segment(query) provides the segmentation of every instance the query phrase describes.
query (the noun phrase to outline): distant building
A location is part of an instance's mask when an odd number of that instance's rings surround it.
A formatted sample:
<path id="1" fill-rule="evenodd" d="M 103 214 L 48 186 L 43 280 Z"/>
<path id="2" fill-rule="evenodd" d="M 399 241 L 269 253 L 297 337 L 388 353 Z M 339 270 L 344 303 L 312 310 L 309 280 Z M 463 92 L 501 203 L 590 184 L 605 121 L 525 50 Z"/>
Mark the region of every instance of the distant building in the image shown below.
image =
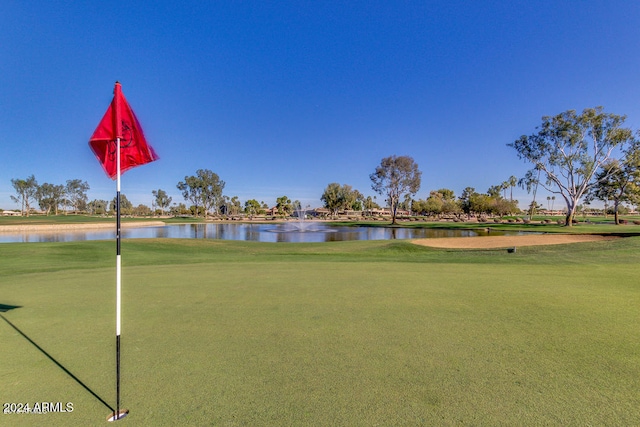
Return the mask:
<path id="1" fill-rule="evenodd" d="M 265 215 L 269 215 L 273 216 L 277 215 L 278 211 L 277 207 L 275 206 L 265 210 Z"/>

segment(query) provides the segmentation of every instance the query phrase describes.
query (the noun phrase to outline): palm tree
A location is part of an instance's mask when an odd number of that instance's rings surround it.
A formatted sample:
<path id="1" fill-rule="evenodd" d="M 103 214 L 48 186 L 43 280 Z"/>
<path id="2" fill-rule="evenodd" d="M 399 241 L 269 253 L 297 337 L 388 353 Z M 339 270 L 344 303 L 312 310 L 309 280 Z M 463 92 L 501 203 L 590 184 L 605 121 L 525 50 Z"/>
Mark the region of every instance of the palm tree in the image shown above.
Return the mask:
<path id="1" fill-rule="evenodd" d="M 501 187 L 503 191 L 504 198 L 506 201 L 506 189 L 509 188 L 510 184 L 508 181 L 504 181 L 501 185 Z"/>
<path id="2" fill-rule="evenodd" d="M 517 184 L 518 179 L 514 176 L 511 176 L 508 181 L 508 184 L 510 188 L 510 201 L 513 201 L 513 189 Z"/>
<path id="3" fill-rule="evenodd" d="M 547 196 L 548 208 L 548 210 L 550 210 L 549 207 L 549 205 L 551 198 L 550 196 Z"/>

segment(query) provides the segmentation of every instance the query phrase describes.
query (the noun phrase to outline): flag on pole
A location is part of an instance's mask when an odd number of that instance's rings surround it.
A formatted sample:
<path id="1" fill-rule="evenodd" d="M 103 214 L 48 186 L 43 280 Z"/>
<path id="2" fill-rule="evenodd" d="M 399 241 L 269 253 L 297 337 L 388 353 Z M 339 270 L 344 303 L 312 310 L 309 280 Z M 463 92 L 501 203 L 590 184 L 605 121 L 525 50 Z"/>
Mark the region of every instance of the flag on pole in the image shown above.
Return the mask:
<path id="1" fill-rule="evenodd" d="M 90 139 L 89 144 L 106 173 L 112 179 L 116 179 L 117 171 L 116 139 L 120 138 L 120 158 L 121 173 L 138 166 L 154 161 L 159 158 L 151 146 L 147 143 L 141 127 L 133 111 L 122 93 L 120 82 L 116 82 L 113 99 L 105 114 Z"/>
<path id="2" fill-rule="evenodd" d="M 135 115 L 122 94 L 120 82 L 116 82 L 114 90 L 114 97 L 104 116 L 90 139 L 89 144 L 91 148 L 107 174 L 112 179 L 116 178 L 116 409 L 107 417 L 107 421 L 114 421 L 124 418 L 129 413 L 128 409 L 120 409 L 121 325 L 121 227 L 120 194 L 121 173 L 129 169 L 157 160 L 158 156 L 150 145 L 146 141 L 141 127 Z"/>

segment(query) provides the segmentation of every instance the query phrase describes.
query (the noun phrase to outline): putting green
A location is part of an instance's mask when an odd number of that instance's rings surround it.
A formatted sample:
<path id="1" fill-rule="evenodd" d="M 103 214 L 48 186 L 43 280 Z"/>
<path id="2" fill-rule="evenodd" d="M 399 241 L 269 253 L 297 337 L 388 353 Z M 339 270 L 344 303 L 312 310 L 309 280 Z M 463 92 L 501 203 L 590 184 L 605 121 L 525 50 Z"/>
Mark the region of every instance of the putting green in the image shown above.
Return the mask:
<path id="1" fill-rule="evenodd" d="M 640 240 L 634 238 L 608 242 L 525 248 L 512 255 L 502 251 L 453 251 L 424 248 L 402 242 L 373 242 L 296 245 L 175 241 L 130 241 L 123 246 L 122 406 L 132 411 L 122 422 L 134 425 L 565 425 L 635 425 L 640 423 L 640 329 L 638 268 Z M 0 376 L 4 402 L 72 402 L 73 412 L 41 414 L 1 414 L 0 423 L 10 425 L 95 425 L 104 422 L 113 404 L 115 392 L 114 270 L 101 258 L 114 250 L 111 242 L 87 242 L 76 244 L 13 244 L 0 247 L 11 257 L 30 256 L 33 269 L 1 257 L 0 304 L 17 307 L 0 314 L 15 327 L 0 319 Z"/>

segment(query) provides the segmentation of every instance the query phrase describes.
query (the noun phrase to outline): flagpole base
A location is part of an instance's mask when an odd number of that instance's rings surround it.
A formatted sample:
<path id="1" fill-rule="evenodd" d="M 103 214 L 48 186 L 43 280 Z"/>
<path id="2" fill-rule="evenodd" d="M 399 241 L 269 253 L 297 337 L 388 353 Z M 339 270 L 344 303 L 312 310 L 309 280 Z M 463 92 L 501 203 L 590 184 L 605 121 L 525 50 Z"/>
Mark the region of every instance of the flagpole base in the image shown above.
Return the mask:
<path id="1" fill-rule="evenodd" d="M 121 409 L 120 411 L 116 413 L 115 411 L 110 414 L 107 418 L 107 421 L 112 422 L 119 420 L 127 416 L 130 410 L 126 409 Z"/>

